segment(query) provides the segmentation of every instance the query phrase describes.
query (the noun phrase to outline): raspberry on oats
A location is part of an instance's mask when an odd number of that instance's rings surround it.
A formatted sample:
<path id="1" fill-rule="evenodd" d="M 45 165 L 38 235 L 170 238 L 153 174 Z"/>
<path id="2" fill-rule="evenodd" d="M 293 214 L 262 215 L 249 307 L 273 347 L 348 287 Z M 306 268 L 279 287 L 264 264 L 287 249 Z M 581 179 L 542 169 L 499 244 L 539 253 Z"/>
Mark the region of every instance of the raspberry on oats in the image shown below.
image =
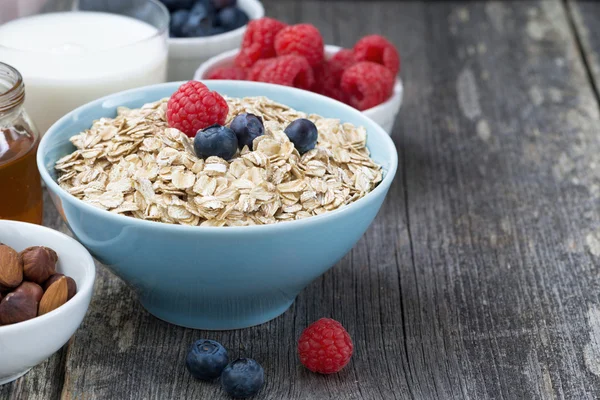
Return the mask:
<path id="1" fill-rule="evenodd" d="M 287 25 L 272 18 L 264 17 L 263 18 L 252 20 L 248 23 L 242 42 L 240 51 L 235 59 L 235 64 L 242 68 L 249 68 L 260 59 L 273 57 L 276 55 L 274 45 L 276 34 Z"/>
<path id="2" fill-rule="evenodd" d="M 189 81 L 181 86 L 170 98 L 167 105 L 167 119 L 170 126 L 181 131 L 190 137 L 194 137 L 198 131 L 214 124 L 223 124 L 229 111 L 227 103 L 219 93 L 210 90 L 202 83 L 198 81 Z"/>
<path id="3" fill-rule="evenodd" d="M 324 60 L 324 44 L 320 33 L 317 28 L 310 24 L 298 24 L 289 26 L 278 32 L 275 38 L 275 51 L 278 56 L 289 55 L 296 55 L 304 57 L 312 68 Z"/>
<path id="4" fill-rule="evenodd" d="M 383 65 L 391 71 L 394 76 L 397 75 L 400 69 L 400 57 L 397 50 L 394 45 L 381 35 L 370 35 L 362 38 L 356 43 L 353 50 L 356 61 L 371 61 Z"/>
<path id="5" fill-rule="evenodd" d="M 368 62 L 359 62 L 350 67 L 343 73 L 340 86 L 347 97 L 350 105 L 362 111 L 380 104 L 388 99 L 392 94 L 395 81 L 394 76 L 388 69 L 378 63 Z"/>

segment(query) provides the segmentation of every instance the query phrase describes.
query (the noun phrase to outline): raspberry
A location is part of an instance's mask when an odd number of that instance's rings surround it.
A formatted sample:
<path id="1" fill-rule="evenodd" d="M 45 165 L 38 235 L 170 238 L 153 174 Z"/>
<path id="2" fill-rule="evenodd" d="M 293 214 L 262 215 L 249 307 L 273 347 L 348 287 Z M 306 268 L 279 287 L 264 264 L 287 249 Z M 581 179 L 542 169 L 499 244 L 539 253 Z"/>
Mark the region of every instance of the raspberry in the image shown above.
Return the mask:
<path id="1" fill-rule="evenodd" d="M 167 119 L 169 126 L 178 129 L 190 137 L 194 137 L 198 130 L 205 128 L 214 124 L 224 125 L 229 109 L 227 103 L 221 95 L 216 92 L 210 90 L 202 83 L 198 81 L 189 81 L 181 86 L 170 98 L 167 105 Z"/>
<path id="2" fill-rule="evenodd" d="M 324 61 L 313 68 L 313 73 L 315 82 L 311 89 L 312 91 L 343 102 L 345 97 L 339 86 L 341 77 L 341 73 L 334 73 L 331 62 Z"/>
<path id="3" fill-rule="evenodd" d="M 259 81 L 259 77 L 264 68 L 275 60 L 275 58 L 270 58 L 268 59 L 261 59 L 257 61 L 254 65 L 247 70 L 247 74 L 246 79 L 252 81 Z"/>
<path id="4" fill-rule="evenodd" d="M 240 51 L 236 57 L 235 64 L 242 68 L 247 68 L 251 66 L 260 59 L 272 57 L 276 55 L 274 44 L 276 34 L 288 25 L 271 18 L 265 17 L 255 20 L 251 20 L 248 24 L 243 39 Z"/>
<path id="5" fill-rule="evenodd" d="M 282 85 L 295 87 L 308 90 L 313 86 L 314 82 L 313 72 L 305 58 L 295 55 L 286 55 L 267 60 L 258 64 L 257 68 L 252 68 L 248 76 L 258 81 L 278 84 Z"/>
<path id="6" fill-rule="evenodd" d="M 281 30 L 275 37 L 275 51 L 278 56 L 294 54 L 305 57 L 312 68 L 322 61 L 324 57 L 324 47 L 323 40 L 320 33 L 317 28 L 310 24 L 296 24 L 298 25 L 289 26 Z"/>
<path id="7" fill-rule="evenodd" d="M 348 333 L 340 323 L 332 319 L 322 318 L 307 327 L 302 333 L 298 343 L 298 351 L 301 363 L 311 371 L 326 374 L 331 374 L 339 371 L 348 364 L 353 352 L 353 345 L 350 337 Z"/>
<path id="8" fill-rule="evenodd" d="M 236 66 L 227 66 L 225 67 L 219 67 L 212 70 L 208 73 L 206 79 L 216 79 L 237 80 L 244 80 L 246 77 L 246 71 Z"/>
<path id="9" fill-rule="evenodd" d="M 348 97 L 349 104 L 361 111 L 375 106 L 385 101 L 391 96 L 395 82 L 394 75 L 386 67 L 373 62 L 366 61 L 359 62 L 348 68 L 342 75 L 340 86 L 342 90 Z"/>
<path id="10" fill-rule="evenodd" d="M 335 53 L 329 61 L 331 73 L 339 78 L 347 68 L 356 63 L 353 51 L 349 49 L 342 49 Z"/>
<path id="11" fill-rule="evenodd" d="M 394 76 L 400 71 L 400 58 L 397 49 L 385 38 L 379 35 L 370 35 L 362 38 L 356 43 L 353 50 L 356 61 L 371 61 L 383 65 L 389 69 Z"/>

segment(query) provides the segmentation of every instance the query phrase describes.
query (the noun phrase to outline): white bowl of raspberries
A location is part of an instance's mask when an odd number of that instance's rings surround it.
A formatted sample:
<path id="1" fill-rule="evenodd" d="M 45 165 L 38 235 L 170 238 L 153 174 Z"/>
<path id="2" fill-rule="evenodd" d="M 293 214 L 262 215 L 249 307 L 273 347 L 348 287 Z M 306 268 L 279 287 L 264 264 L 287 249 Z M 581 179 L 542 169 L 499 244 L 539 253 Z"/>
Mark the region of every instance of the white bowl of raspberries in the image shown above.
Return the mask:
<path id="1" fill-rule="evenodd" d="M 366 36 L 359 40 L 352 49 L 345 49 L 331 45 L 324 45 L 323 40 L 317 28 L 309 24 L 288 25 L 268 17 L 250 21 L 247 27 L 240 49 L 229 50 L 211 58 L 200 65 L 194 76 L 194 80 L 219 79 L 260 81 L 305 89 L 336 99 L 360 110 L 391 134 L 396 117 L 402 102 L 403 86 L 398 74 L 400 70 L 400 59 L 397 49 L 384 37 L 377 35 Z"/>
<path id="2" fill-rule="evenodd" d="M 200 63 L 220 53 L 225 50 L 234 49 L 240 46 L 248 21 L 264 17 L 264 8 L 259 0 L 160 0 L 168 9 L 170 13 L 168 77 L 169 81 L 189 80 Z"/>

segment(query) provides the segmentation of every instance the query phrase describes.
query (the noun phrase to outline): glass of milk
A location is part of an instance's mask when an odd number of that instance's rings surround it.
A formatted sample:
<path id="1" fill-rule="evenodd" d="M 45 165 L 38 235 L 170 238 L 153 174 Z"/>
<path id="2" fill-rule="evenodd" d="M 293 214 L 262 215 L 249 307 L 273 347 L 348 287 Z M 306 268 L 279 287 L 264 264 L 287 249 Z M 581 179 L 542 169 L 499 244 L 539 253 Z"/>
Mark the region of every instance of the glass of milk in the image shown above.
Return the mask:
<path id="1" fill-rule="evenodd" d="M 50 0 L 39 14 L 14 19 L 0 26 L 0 60 L 13 66 L 21 72 L 27 91 L 25 107 L 42 134 L 56 121 L 68 112 L 79 106 L 103 96 L 127 89 L 166 81 L 167 47 L 169 16 L 167 9 L 157 0 L 81 1 Z"/>

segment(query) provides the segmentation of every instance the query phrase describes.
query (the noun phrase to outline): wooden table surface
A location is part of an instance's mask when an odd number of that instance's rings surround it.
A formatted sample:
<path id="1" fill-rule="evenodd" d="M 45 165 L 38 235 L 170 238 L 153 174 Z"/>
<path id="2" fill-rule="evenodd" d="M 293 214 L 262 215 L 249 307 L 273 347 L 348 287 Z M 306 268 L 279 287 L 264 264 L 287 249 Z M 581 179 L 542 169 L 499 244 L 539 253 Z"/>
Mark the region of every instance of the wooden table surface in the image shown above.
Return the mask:
<path id="1" fill-rule="evenodd" d="M 267 14 L 291 23 L 310 22 L 320 28 L 327 43 L 349 46 L 366 33 L 379 33 L 387 36 L 401 49 L 405 99 L 393 133 L 400 160 L 398 175 L 375 222 L 354 249 L 337 265 L 303 291 L 289 311 L 273 321 L 254 328 L 227 332 L 204 332 L 172 326 L 151 316 L 139 305 L 129 287 L 100 266 L 92 305 L 80 329 L 63 349 L 16 382 L 0 387 L 0 399 L 226 399 L 217 384 L 195 382 L 186 371 L 183 360 L 189 345 L 197 338 L 212 338 L 224 344 L 235 355 L 256 358 L 265 368 L 267 382 L 258 399 L 600 399 L 600 92 L 600 4 L 552 0 L 500 2 L 297 1 L 265 0 Z M 334 376 L 311 374 L 300 365 L 295 354 L 296 339 L 307 324 L 325 315 L 343 322 L 357 347 L 350 366 Z M 51 203 L 47 201 L 45 225 L 66 231 Z"/>

